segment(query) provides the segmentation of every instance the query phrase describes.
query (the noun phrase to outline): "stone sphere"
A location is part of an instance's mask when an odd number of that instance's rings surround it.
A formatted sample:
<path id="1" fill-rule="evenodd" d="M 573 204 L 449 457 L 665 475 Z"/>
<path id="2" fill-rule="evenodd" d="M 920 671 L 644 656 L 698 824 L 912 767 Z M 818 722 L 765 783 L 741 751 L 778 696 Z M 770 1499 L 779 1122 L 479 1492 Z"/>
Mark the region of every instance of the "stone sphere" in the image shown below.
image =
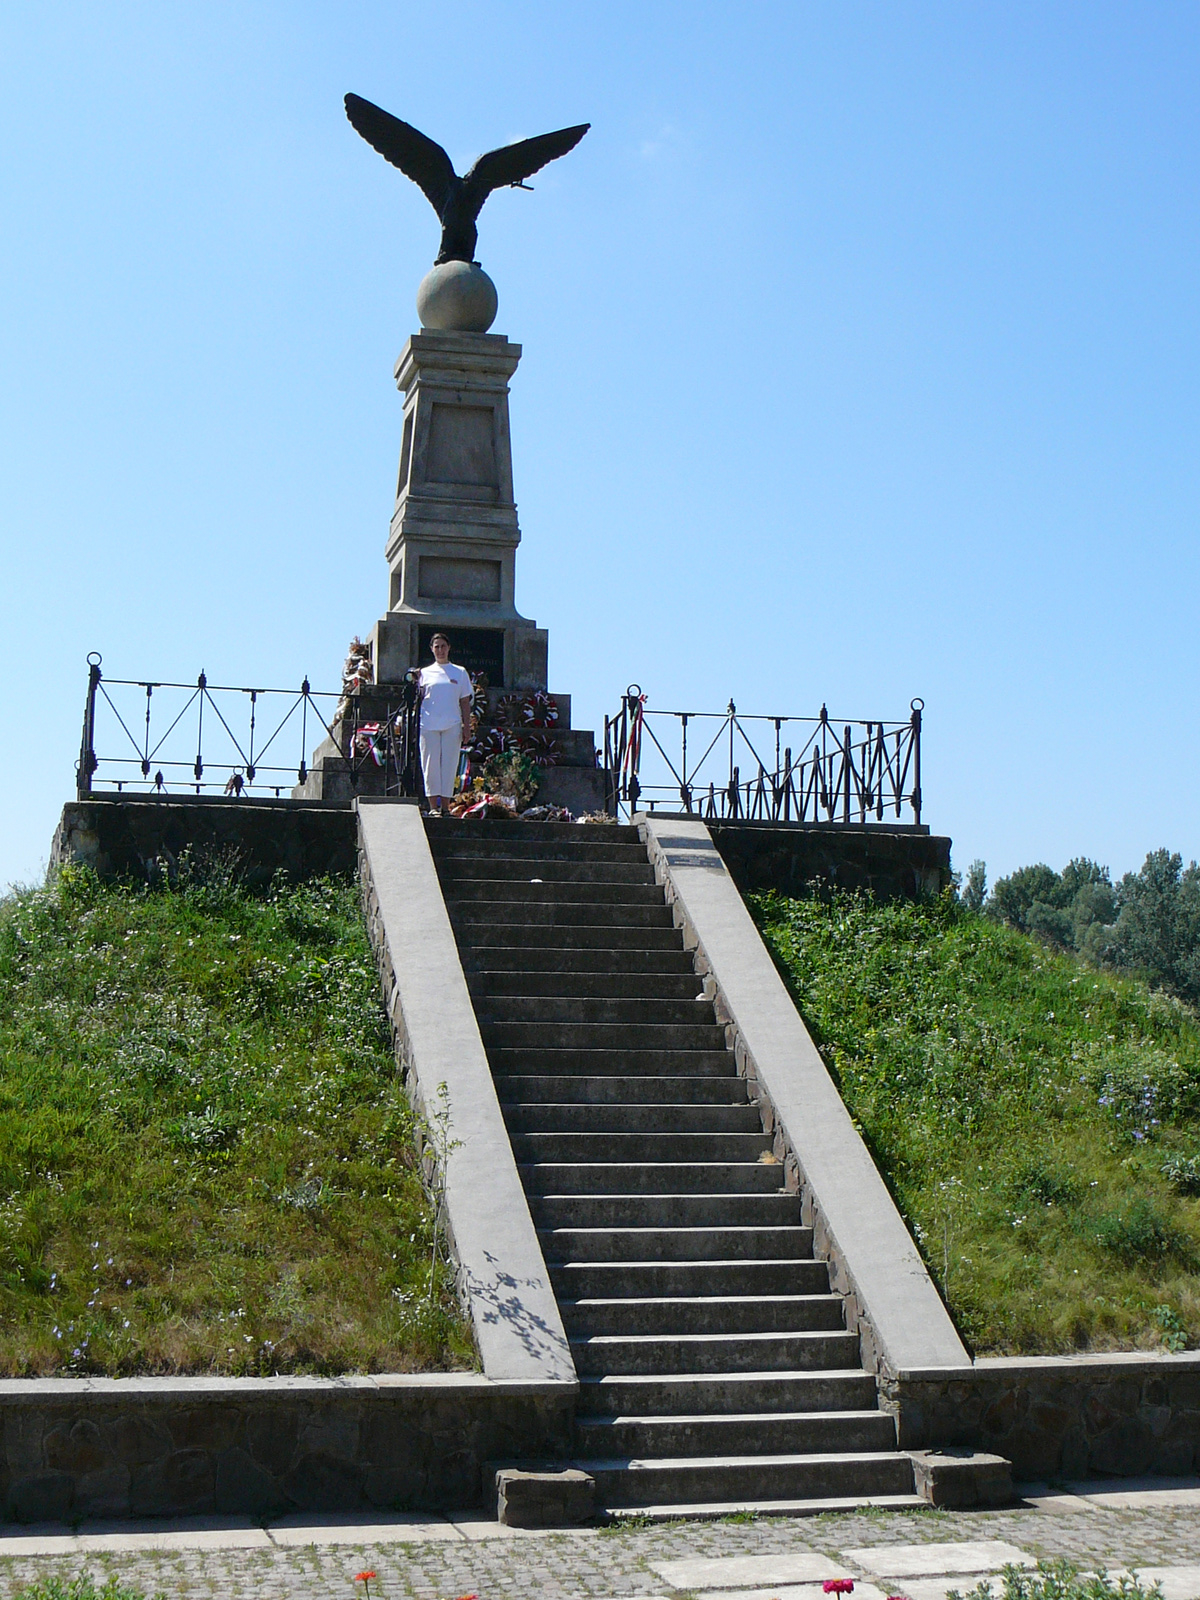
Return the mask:
<path id="1" fill-rule="evenodd" d="M 454 260 L 433 267 L 418 287 L 416 304 L 422 326 L 428 330 L 482 333 L 488 330 L 496 317 L 498 306 L 497 291 L 491 279 L 478 264 Z"/>

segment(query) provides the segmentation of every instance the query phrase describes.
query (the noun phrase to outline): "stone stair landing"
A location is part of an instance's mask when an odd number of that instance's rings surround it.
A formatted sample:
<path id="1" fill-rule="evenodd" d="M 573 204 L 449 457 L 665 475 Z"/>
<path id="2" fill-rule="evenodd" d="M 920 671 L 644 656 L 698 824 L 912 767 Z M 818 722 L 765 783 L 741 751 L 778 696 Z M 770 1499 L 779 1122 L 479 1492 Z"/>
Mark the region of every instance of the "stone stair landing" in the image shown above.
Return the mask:
<path id="1" fill-rule="evenodd" d="M 879 1409 L 874 1377 L 862 1368 L 857 1336 L 846 1329 L 844 1311 L 784 1177 L 654 875 L 636 827 L 492 822 L 462 825 L 439 819 L 426 827 L 496 1088 L 580 1380 L 575 1462 L 596 1478 L 598 1500 L 610 1513 L 714 1516 L 739 1507 L 801 1512 L 848 1504 L 914 1505 L 912 1462 L 897 1450 L 893 1420 Z"/>

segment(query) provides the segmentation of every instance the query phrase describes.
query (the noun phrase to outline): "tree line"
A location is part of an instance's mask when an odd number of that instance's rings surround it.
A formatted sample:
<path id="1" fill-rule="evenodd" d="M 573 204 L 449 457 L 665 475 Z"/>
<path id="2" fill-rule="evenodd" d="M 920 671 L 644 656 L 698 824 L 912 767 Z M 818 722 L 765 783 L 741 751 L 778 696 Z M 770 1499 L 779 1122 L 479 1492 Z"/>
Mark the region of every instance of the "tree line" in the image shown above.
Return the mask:
<path id="1" fill-rule="evenodd" d="M 1185 868 L 1180 854 L 1161 849 L 1150 852 L 1139 872 L 1126 874 L 1114 885 L 1107 869 L 1085 857 L 1073 858 L 1060 873 L 1040 862 L 999 879 L 988 893 L 986 863 L 976 860 L 958 886 L 959 898 L 967 908 L 1025 932 L 1060 950 L 1074 951 L 1100 965 L 1136 971 L 1194 1005 L 1200 1003 L 1200 868 L 1194 860 Z"/>

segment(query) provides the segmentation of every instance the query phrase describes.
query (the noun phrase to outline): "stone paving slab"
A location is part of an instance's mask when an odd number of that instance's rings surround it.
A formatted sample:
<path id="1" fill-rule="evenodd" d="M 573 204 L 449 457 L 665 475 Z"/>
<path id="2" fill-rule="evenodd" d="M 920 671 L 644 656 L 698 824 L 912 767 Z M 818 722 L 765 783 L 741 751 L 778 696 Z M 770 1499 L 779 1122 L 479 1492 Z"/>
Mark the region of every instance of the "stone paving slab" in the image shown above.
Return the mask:
<path id="1" fill-rule="evenodd" d="M 998 1596 L 1002 1591 L 1002 1581 L 998 1573 L 972 1574 L 931 1579 L 905 1580 L 903 1584 L 903 1600 L 944 1600 L 953 1591 L 964 1595 L 986 1581 L 992 1582 L 994 1593 Z M 856 1585 L 855 1596 L 859 1592 Z"/>
<path id="2" fill-rule="evenodd" d="M 1036 1566 L 1036 1560 L 1014 1545 L 994 1540 L 966 1542 L 937 1542 L 920 1544 L 877 1546 L 843 1549 L 842 1556 L 872 1575 L 897 1579 L 992 1573 L 1009 1564 L 1027 1567 Z"/>
<path id="3" fill-rule="evenodd" d="M 769 1587 L 753 1589 L 700 1591 L 694 1600 L 826 1600 L 821 1585 L 804 1584 L 800 1585 L 773 1585 Z M 854 1591 L 855 1600 L 887 1600 L 884 1591 L 869 1583 L 856 1581 Z"/>
<path id="4" fill-rule="evenodd" d="M 1100 1480 L 1067 1483 L 1070 1492 L 1102 1508 L 1136 1509 L 1163 1506 L 1183 1506 L 1200 1507 L 1200 1477 L 1180 1478 L 1149 1477 L 1140 1479 Z"/>
<path id="5" fill-rule="evenodd" d="M 808 1551 L 789 1553 L 687 1559 L 650 1563 L 651 1569 L 673 1587 L 679 1589 L 733 1589 L 744 1585 L 819 1584 L 828 1579 L 854 1577 L 853 1573 L 843 1565 Z"/>
<path id="6" fill-rule="evenodd" d="M 1023 1505 L 1057 1514 L 1076 1512 L 1096 1513 L 1102 1511 L 1104 1507 L 1081 1495 L 1051 1485 L 1031 1484 L 1014 1485 L 1014 1491 Z"/>
<path id="7" fill-rule="evenodd" d="M 1174 1567 L 1145 1567 L 1137 1569 L 1137 1578 L 1145 1585 L 1161 1582 L 1164 1600 L 1197 1600 L 1200 1595 L 1200 1564 Z"/>
<path id="8" fill-rule="evenodd" d="M 289 1520 L 287 1524 L 273 1524 L 264 1536 L 269 1546 L 288 1547 L 371 1546 L 399 1542 L 422 1542 L 433 1540 L 459 1541 L 464 1535 L 447 1519 L 434 1519 L 426 1514 L 422 1516 L 403 1517 L 398 1515 L 394 1520 L 365 1524 L 358 1518 L 334 1523 L 322 1521 L 314 1523 L 311 1517 Z"/>

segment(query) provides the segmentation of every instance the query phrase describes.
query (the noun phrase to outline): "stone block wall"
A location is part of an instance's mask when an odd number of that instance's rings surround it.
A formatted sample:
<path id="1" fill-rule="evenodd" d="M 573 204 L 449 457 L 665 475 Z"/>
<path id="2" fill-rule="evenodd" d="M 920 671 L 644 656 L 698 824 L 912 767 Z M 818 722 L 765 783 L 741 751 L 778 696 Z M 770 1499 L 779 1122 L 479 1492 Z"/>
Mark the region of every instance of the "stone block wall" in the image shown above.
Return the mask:
<path id="1" fill-rule="evenodd" d="M 232 1513 L 261 1518 L 298 1510 L 412 1509 L 447 1510 L 483 1505 L 483 1465 L 497 1459 L 563 1455 L 569 1439 L 574 1404 L 561 1387 L 495 1383 L 472 1373 L 342 1378 L 59 1380 L 0 1381 L 0 1502 L 5 1520 L 23 1522 Z"/>
<path id="2" fill-rule="evenodd" d="M 882 899 L 913 899 L 940 893 L 950 882 L 950 838 L 931 835 L 926 827 L 879 824 L 778 824 L 722 821 L 707 822 L 711 837 L 737 887 L 744 894 L 774 889 L 784 895 L 799 896 L 810 892 L 814 880 L 831 887 L 871 890 Z"/>
<path id="3" fill-rule="evenodd" d="M 86 863 L 103 878 L 125 877 L 147 882 L 164 860 L 171 872 L 186 848 L 203 855 L 229 854 L 237 858 L 240 872 L 252 886 L 265 886 L 279 870 L 294 882 L 320 876 L 353 872 L 356 862 L 356 825 L 350 802 L 308 801 L 141 794 L 103 794 L 66 803 L 51 846 L 51 868 L 70 862 Z"/>
<path id="4" fill-rule="evenodd" d="M 994 1452 L 1012 1461 L 1014 1478 L 1027 1481 L 1149 1474 L 1184 1475 L 1200 1470 L 1200 1353 L 1130 1352 L 1042 1358 L 980 1358 L 969 1372 L 930 1371 L 880 1375 L 880 1403 L 896 1415 L 901 1449 L 965 1446 Z"/>

